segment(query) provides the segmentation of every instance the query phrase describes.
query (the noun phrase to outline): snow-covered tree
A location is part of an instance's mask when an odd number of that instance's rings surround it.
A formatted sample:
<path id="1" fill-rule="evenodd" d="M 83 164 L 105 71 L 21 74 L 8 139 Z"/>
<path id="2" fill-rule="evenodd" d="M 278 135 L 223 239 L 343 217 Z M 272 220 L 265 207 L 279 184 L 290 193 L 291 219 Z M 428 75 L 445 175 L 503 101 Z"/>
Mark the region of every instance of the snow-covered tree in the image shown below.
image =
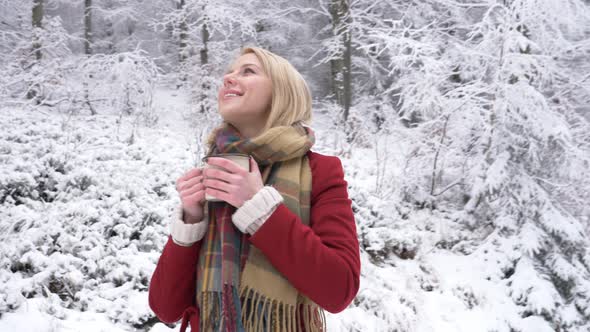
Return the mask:
<path id="1" fill-rule="evenodd" d="M 72 36 L 64 29 L 60 17 L 44 17 L 43 2 L 23 2 L 16 6 L 6 1 L 1 4 L 6 10 L 1 12 L 7 16 L 1 23 L 8 28 L 1 33 L 3 41 L 0 46 L 3 57 L 0 61 L 0 66 L 6 74 L 0 88 L 5 97 L 11 98 L 25 96 L 35 104 L 44 104 L 53 105 L 68 92 L 68 85 L 65 74 L 72 69 L 71 52 L 68 43 L 72 40 Z M 27 15 L 27 11 L 34 14 Z"/>
<path id="2" fill-rule="evenodd" d="M 437 44 L 425 39 L 410 46 L 406 54 L 391 58 L 402 60 L 406 71 L 392 87 L 392 91 L 399 91 L 402 115 L 410 118 L 415 129 L 407 131 L 408 139 L 419 139 L 409 154 L 405 176 L 401 182 L 407 198 L 429 208 L 454 207 L 463 212 L 457 219 L 476 234 L 488 232 L 486 239 L 471 255 L 495 261 L 499 249 L 504 253 L 495 265 L 502 281 L 507 283 L 522 320 L 508 322 L 512 329 L 523 331 L 578 331 L 588 327 L 590 283 L 590 240 L 584 228 L 588 181 L 590 123 L 571 106 L 577 104 L 569 95 L 555 92 L 573 89 L 588 96 L 588 90 L 578 84 L 585 76 L 577 72 L 571 61 L 588 54 L 588 25 L 590 13 L 581 1 L 515 1 L 487 4 L 464 5 L 461 24 L 452 23 Z M 455 3 L 441 1 L 431 3 L 438 6 L 437 12 L 457 10 Z M 430 23 L 413 22 L 426 36 Z"/>

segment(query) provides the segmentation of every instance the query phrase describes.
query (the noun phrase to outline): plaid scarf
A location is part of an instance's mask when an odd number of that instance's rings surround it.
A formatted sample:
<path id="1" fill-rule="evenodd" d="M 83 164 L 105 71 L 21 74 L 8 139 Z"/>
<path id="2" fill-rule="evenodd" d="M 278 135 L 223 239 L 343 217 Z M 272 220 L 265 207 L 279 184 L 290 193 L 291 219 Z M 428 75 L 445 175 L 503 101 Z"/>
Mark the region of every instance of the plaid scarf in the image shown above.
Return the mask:
<path id="1" fill-rule="evenodd" d="M 231 218 L 236 208 L 225 202 L 208 202 L 209 227 L 201 248 L 197 272 L 196 300 L 201 312 L 201 331 L 326 331 L 324 311 L 307 297 L 297 291 L 282 274 L 275 269 L 260 250 L 250 245 L 246 235 L 241 233 L 233 224 Z M 282 194 L 286 206 L 299 217 L 304 224 L 309 225 L 311 182 L 311 171 L 307 154 L 316 139 L 311 128 L 300 125 L 274 127 L 259 136 L 250 139 L 242 138 L 235 127 L 225 123 L 216 133 L 214 146 L 210 147 L 209 155 L 220 153 L 242 153 L 252 155 L 261 168 L 262 180 L 267 185 L 271 185 Z"/>

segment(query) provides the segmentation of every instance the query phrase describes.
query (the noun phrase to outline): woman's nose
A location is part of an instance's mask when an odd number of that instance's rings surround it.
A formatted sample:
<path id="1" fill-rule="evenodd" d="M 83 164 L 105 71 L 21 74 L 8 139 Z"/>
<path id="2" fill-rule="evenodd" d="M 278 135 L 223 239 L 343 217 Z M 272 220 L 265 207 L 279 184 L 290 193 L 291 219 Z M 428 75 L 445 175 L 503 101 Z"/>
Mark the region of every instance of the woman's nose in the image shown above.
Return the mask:
<path id="1" fill-rule="evenodd" d="M 224 76 L 223 81 L 223 85 L 227 87 L 228 86 L 234 85 L 236 81 L 232 74 L 228 74 Z"/>

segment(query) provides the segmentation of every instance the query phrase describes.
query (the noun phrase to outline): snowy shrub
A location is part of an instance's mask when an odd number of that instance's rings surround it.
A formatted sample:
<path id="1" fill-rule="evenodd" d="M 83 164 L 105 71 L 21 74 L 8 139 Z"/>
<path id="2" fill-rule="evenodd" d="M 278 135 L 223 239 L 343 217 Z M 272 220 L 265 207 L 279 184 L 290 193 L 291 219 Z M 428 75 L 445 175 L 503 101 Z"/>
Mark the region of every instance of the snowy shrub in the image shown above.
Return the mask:
<path id="1" fill-rule="evenodd" d="M 174 176 L 162 169 L 174 169 L 172 160 L 165 160 L 143 153 L 145 146 L 129 145 L 122 143 L 107 145 L 105 151 L 100 151 L 103 141 L 113 133 L 104 130 L 88 131 L 68 128 L 64 133 L 62 123 L 56 119 L 41 122 L 30 116 L 7 116 L 2 113 L 0 144 L 4 151 L 10 151 L 13 158 L 7 160 L 0 174 L 0 229 L 2 233 L 0 268 L 0 312 L 13 312 L 27 299 L 44 298 L 43 310 L 54 317 L 65 318 L 65 309 L 103 311 L 115 322 L 139 326 L 153 323 L 153 314 L 147 306 L 146 290 L 158 255 L 166 239 L 168 219 L 172 209 L 170 197 L 174 190 Z M 147 167 L 146 172 L 136 173 L 142 167 Z M 103 126 L 105 121 L 96 122 L 97 127 Z M 80 142 L 87 144 L 80 149 Z M 96 142 L 94 149 L 89 142 Z M 148 165 L 146 158 L 152 159 Z"/>
<path id="2" fill-rule="evenodd" d="M 94 179 L 94 172 L 87 168 L 76 168 L 75 170 L 66 177 L 65 176 L 65 181 L 67 181 L 65 185 L 66 190 L 71 189 L 76 189 L 83 192 L 91 186 L 93 185 L 97 185 L 96 179 Z"/>
<path id="3" fill-rule="evenodd" d="M 154 124 L 157 120 L 153 111 L 153 102 L 154 86 L 158 71 L 157 65 L 146 55 L 145 51 L 139 49 L 134 51 L 108 55 L 104 54 L 93 55 L 81 63 L 79 68 L 82 75 L 82 79 L 90 100 L 98 100 L 103 102 L 94 104 L 99 105 L 101 109 L 114 109 L 118 114 L 139 116 L 147 124 Z"/>

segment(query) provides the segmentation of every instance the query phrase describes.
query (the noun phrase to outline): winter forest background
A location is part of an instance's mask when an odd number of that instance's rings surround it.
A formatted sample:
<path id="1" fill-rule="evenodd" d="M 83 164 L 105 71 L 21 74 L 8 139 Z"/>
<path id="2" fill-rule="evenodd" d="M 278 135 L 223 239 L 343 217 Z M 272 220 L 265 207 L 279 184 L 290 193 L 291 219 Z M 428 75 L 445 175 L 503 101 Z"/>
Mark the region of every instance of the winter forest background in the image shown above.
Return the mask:
<path id="1" fill-rule="evenodd" d="M 217 122 L 215 95 L 222 73 L 242 45 L 259 45 L 285 57 L 304 75 L 313 92 L 317 152 L 338 155 L 343 161 L 356 219 L 362 257 L 362 285 L 356 300 L 342 313 L 328 316 L 329 331 L 468 332 L 590 332 L 590 0 L 165 0 L 0 0 L 0 331 L 172 331 L 180 327 L 159 323 L 147 305 L 147 284 L 166 239 L 173 208 L 180 202 L 173 183 L 203 156 L 201 140 Z"/>

